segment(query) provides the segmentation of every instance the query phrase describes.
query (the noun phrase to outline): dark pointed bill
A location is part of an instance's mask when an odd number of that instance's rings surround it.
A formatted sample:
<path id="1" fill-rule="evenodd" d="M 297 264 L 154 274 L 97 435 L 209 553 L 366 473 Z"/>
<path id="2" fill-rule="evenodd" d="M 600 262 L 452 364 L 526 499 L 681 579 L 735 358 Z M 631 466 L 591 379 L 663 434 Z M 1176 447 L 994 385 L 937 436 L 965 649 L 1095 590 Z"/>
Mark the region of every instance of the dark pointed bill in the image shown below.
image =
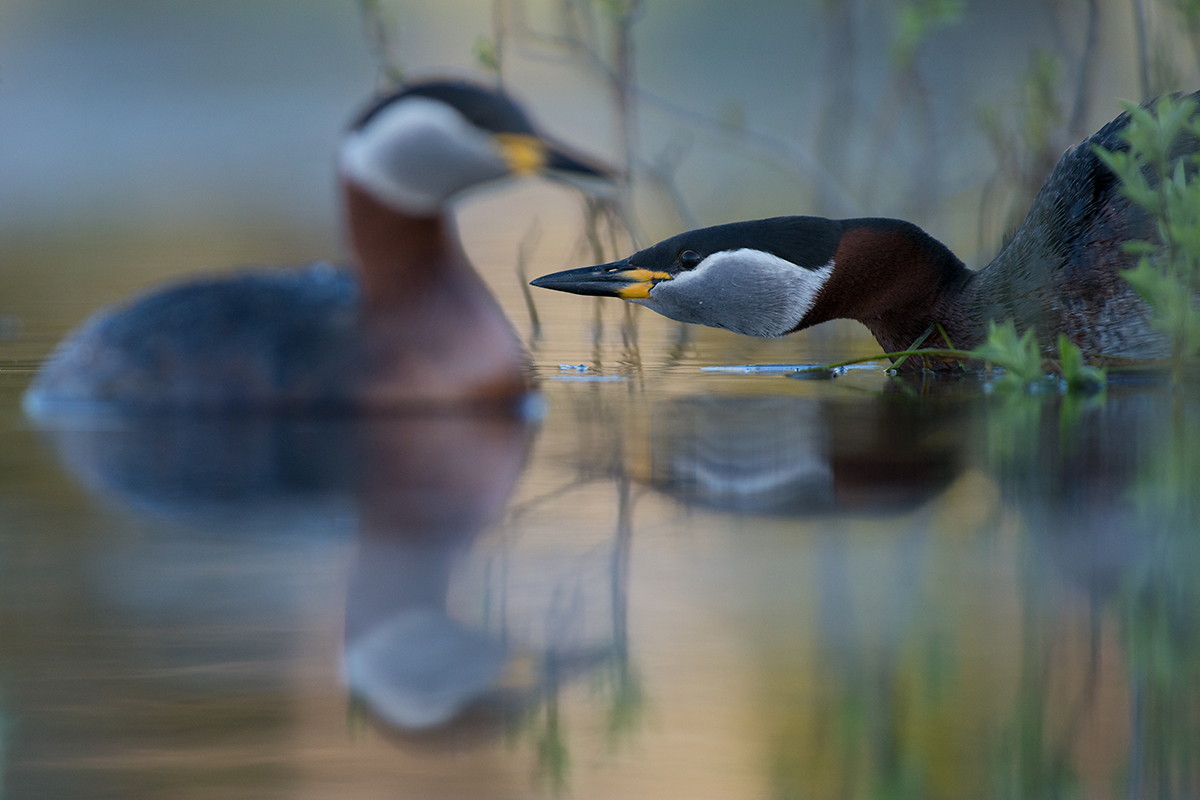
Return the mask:
<path id="1" fill-rule="evenodd" d="M 603 265 L 567 270 L 543 276 L 530 282 L 533 286 L 584 295 L 617 297 L 628 300 L 647 298 L 651 289 L 658 282 L 672 279 L 670 274 L 633 267 L 626 259 Z"/>
<path id="2" fill-rule="evenodd" d="M 584 156 L 577 155 L 556 142 L 535 134 L 500 132 L 491 135 L 511 174 L 526 175 L 543 173 L 550 177 L 568 182 L 600 186 L 613 185 L 617 177 L 614 171 Z"/>
<path id="3" fill-rule="evenodd" d="M 551 173 L 557 173 L 563 176 L 575 176 L 596 179 L 613 183 L 617 178 L 615 170 L 589 158 L 572 152 L 562 145 L 554 141 L 543 138 L 543 143 L 546 148 L 545 161 L 545 170 Z"/>

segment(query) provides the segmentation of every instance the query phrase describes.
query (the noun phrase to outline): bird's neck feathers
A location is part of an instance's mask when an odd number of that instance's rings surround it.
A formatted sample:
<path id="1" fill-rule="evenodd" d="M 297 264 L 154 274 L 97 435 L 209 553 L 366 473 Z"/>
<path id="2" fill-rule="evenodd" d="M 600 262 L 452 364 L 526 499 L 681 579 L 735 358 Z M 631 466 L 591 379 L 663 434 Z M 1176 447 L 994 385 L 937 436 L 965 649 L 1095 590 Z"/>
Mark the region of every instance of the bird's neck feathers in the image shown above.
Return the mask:
<path id="1" fill-rule="evenodd" d="M 372 380 L 362 390 L 364 407 L 392 407 L 397 403 L 438 401 L 440 408 L 469 401 L 508 400 L 528 390 L 528 359 L 519 336 L 486 285 L 465 256 L 451 220 L 444 215 L 415 216 L 390 208 L 350 181 L 343 181 L 347 229 L 359 262 L 365 347 L 360 355 Z"/>
<path id="2" fill-rule="evenodd" d="M 451 219 L 439 212 L 428 215 L 413 215 L 384 204 L 352 180 L 342 179 L 347 236 L 359 262 L 363 300 L 366 309 L 384 309 L 409 302 L 450 275 L 461 281 L 463 274 L 476 277 L 464 255 Z"/>
<path id="3" fill-rule="evenodd" d="M 908 347 L 935 322 L 943 324 L 953 340 L 955 332 L 962 329 L 957 300 L 973 275 L 950 250 L 913 224 L 898 220 L 866 218 L 840 221 L 843 230 L 832 256 L 834 270 L 797 330 L 832 319 L 845 318 L 857 320 L 868 328 L 886 351 L 897 351 Z"/>

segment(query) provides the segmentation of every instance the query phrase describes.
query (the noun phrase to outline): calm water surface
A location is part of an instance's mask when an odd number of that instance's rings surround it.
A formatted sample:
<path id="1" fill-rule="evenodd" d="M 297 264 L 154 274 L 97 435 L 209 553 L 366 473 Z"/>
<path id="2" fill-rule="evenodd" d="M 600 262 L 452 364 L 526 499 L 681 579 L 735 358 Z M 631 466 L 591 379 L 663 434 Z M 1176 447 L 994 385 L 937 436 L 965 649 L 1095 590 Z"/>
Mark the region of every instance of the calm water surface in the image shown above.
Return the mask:
<path id="1" fill-rule="evenodd" d="M 534 423 L 502 416 L 351 419 L 109 420 L 36 429 L 18 411 L 29 359 L 47 343 L 27 338 L 3 343 L 0 377 L 0 642 L 3 785 L 5 797 L 483 797 L 828 798 L 1189 797 L 1200 791 L 1200 531 L 1200 410 L 1191 391 L 1175 394 L 1153 381 L 1120 379 L 1099 399 L 984 393 L 978 383 L 890 379 L 875 367 L 816 382 L 776 374 L 703 371 L 730 354 L 665 334 L 652 342 L 597 345 L 581 370 L 539 353 L 543 417 Z"/>

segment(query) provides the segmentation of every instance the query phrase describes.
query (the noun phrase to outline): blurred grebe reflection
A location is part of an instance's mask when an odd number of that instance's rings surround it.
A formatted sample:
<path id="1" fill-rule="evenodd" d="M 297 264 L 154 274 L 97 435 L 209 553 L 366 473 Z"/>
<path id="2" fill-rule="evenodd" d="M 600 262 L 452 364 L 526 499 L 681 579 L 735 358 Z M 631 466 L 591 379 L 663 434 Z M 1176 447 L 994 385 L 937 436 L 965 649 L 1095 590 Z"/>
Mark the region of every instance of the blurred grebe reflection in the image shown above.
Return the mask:
<path id="1" fill-rule="evenodd" d="M 983 440 L 986 459 L 1006 502 L 1019 509 L 1034 543 L 1043 551 L 1053 572 L 1098 600 L 1113 595 L 1143 557 L 1157 546 L 1153 542 L 1173 524 L 1164 522 L 1164 513 L 1194 492 L 1195 475 L 1189 475 L 1185 464 L 1172 464 L 1173 450 L 1195 446 L 1195 407 L 1181 414 L 1169 393 L 1130 389 L 1114 382 L 1104 397 L 1087 399 L 1016 396 L 995 398 L 984 419 Z"/>
<path id="2" fill-rule="evenodd" d="M 454 417 L 372 423 L 367 427 L 358 489 L 359 515 L 357 551 L 348 586 L 343 676 L 349 689 L 376 717 L 400 730 L 418 730 L 444 725 L 471 703 L 496 702 L 510 693 L 498 687 L 509 658 L 500 635 L 473 629 L 448 614 L 447 602 L 452 572 L 481 532 L 501 514 L 514 488 L 524 462 L 531 431 L 512 417 Z"/>
<path id="3" fill-rule="evenodd" d="M 521 418 L 499 414 L 315 420 L 299 418 L 148 418 L 97 430 L 61 430 L 52 434 L 67 467 L 98 495 L 155 516 L 236 534 L 239 542 L 269 531 L 330 536 L 352 527 L 356 536 L 346 598 L 342 675 L 349 691 L 385 728 L 425 742 L 490 740 L 521 714 L 550 701 L 560 686 L 605 664 L 627 667 L 625 583 L 636 520 L 626 497 L 622 556 L 614 549 L 610 630 L 573 639 L 515 629 L 549 628 L 545 606 L 521 598 L 521 607 L 479 620 L 461 612 L 453 597 L 464 581 L 464 565 L 491 524 L 503 515 L 526 460 L 533 428 Z M 1059 399 L 870 395 L 698 395 L 666 400 L 646 412 L 648 459 L 627 474 L 680 502 L 703 509 L 782 516 L 900 514 L 931 502 L 968 469 L 995 485 L 1024 521 L 1048 585 L 1067 583 L 1103 595 L 1127 575 L 1144 521 L 1132 496 L 1147 472 L 1147 443 L 1162 442 L 1165 411 L 1153 399 L 1112 391 L 1107 401 L 1067 419 Z M 604 438 L 639 427 L 605 424 L 604 414 L 579 415 Z M 896 528 L 919 529 L 910 539 L 919 544 L 933 523 L 920 514 Z M 857 633 L 830 625 L 819 633 L 823 647 Z M 543 586 L 554 582 L 539 561 L 524 565 Z M 837 531 L 822 538 L 836 551 Z"/>
<path id="4" fill-rule="evenodd" d="M 936 499 L 968 469 L 993 481 L 1006 505 L 1019 512 L 1032 546 L 1043 552 L 1056 580 L 1064 580 L 1097 597 L 1111 594 L 1147 545 L 1145 491 L 1188 493 L 1169 481 L 1146 486 L 1146 467 L 1180 435 L 1164 429 L 1172 414 L 1168 396 L 1112 388 L 1107 397 L 1088 400 L 1024 395 L 990 397 L 957 383 L 923 388 L 921 397 L 910 396 L 910 383 L 900 380 L 878 396 L 692 395 L 663 402 L 649 411 L 649 454 L 642 478 L 653 488 L 686 505 L 745 514 L 795 517 L 905 513 Z"/>
<path id="5" fill-rule="evenodd" d="M 684 503 L 755 514 L 812 515 L 839 512 L 894 512 L 916 507 L 938 495 L 961 471 L 967 416 L 961 404 L 921 403 L 883 395 L 852 400 L 781 395 L 692 395 L 667 402 L 652 410 L 649 483 Z"/>
<path id="6" fill-rule="evenodd" d="M 349 518 L 357 536 L 346 601 L 343 677 L 351 694 L 380 722 L 405 732 L 447 724 L 467 707 L 493 704 L 502 711 L 536 698 L 536 688 L 527 683 L 513 691 L 498 686 L 511 657 L 501 635 L 480 630 L 453 617 L 447 607 L 452 573 L 478 536 L 501 515 L 522 470 L 534 428 L 517 414 L 493 413 L 346 418 L 149 416 L 140 419 L 108 420 L 103 428 L 50 431 L 63 462 L 86 487 L 101 497 L 160 519 L 238 536 L 240 541 L 271 535 L 337 537 Z"/>

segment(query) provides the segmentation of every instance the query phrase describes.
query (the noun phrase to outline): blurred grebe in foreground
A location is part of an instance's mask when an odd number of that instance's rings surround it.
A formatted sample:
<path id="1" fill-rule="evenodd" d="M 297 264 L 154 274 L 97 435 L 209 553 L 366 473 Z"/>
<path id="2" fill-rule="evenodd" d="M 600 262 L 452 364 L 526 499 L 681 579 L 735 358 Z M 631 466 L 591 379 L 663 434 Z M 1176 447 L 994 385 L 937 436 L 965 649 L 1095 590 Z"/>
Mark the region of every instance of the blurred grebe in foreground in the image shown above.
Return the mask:
<path id="1" fill-rule="evenodd" d="M 618 262 L 546 275 L 531 282 L 536 286 L 587 295 L 615 296 L 646 306 L 670 318 L 756 336 L 779 337 L 839 317 L 864 323 L 887 352 L 904 350 L 940 323 L 954 347 L 973 348 L 986 336 L 989 321 L 1013 318 L 1019 330 L 1035 328 L 1043 346 L 1052 346 L 1062 332 L 1086 354 L 1131 358 L 1161 358 L 1171 353 L 1166 336 L 1149 325 L 1149 309 L 1119 272 L 1136 264 L 1137 257 L 1122 250 L 1124 242 L 1155 239 L 1155 222 L 1120 194 L 1118 179 L 1092 151 L 1097 144 L 1111 151 L 1129 149 L 1120 135 L 1130 120 L 1126 112 L 1064 155 L 1041 187 L 1016 235 L 989 265 L 976 273 L 968 269 L 951 251 L 912 223 L 876 218 L 841 220 L 796 216 L 726 224 L 679 234 Z M 1196 150 L 1195 139 L 1175 146 Z M 921 366 L 915 359 L 907 360 L 910 369 Z M 928 340 L 943 345 L 936 333 Z"/>
<path id="2" fill-rule="evenodd" d="M 226 410 L 249 409 L 368 409 L 472 403 L 518 396 L 528 388 L 526 353 L 514 329 L 465 255 L 445 206 L 453 197 L 473 186 L 504 177 L 544 171 L 563 178 L 608 179 L 604 171 L 575 157 L 538 134 L 522 109 L 501 92 L 457 82 L 426 82 L 379 99 L 358 118 L 341 142 L 338 167 L 349 239 L 358 261 L 358 275 L 324 264 L 301 269 L 274 268 L 190 281 L 151 291 L 123 306 L 100 310 L 65 339 L 36 376 L 23 402 L 34 417 L 94 408 Z"/>

